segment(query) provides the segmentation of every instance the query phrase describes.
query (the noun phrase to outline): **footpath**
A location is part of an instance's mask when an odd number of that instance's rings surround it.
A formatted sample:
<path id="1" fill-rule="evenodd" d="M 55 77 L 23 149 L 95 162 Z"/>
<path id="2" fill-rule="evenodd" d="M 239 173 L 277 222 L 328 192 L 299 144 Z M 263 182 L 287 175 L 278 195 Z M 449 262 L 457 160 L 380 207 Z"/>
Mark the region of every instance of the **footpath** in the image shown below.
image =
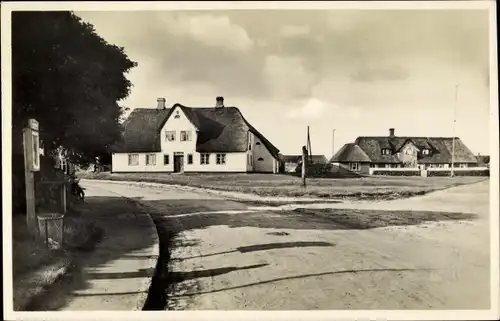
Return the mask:
<path id="1" fill-rule="evenodd" d="M 102 230 L 101 239 L 94 249 L 88 250 L 70 251 L 73 266 L 48 289 L 40 295 L 33 299 L 25 310 L 34 311 L 72 311 L 99 310 L 103 311 L 134 310 L 142 310 L 145 304 L 151 282 L 155 272 L 159 251 L 159 243 L 157 231 L 154 223 L 149 214 L 134 201 L 108 191 L 83 185 L 86 195 L 85 200 L 78 209 L 82 216 L 93 222 Z"/>

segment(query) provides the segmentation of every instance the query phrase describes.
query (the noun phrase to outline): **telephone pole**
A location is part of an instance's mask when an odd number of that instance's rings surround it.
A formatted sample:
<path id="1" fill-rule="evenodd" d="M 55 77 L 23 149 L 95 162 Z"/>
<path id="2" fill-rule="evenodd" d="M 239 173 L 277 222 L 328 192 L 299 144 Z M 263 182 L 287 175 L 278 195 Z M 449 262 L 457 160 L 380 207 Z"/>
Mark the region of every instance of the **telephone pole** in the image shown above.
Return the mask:
<path id="1" fill-rule="evenodd" d="M 455 156 L 455 139 L 456 121 L 457 103 L 458 95 L 459 85 L 456 85 L 455 90 L 455 101 L 454 105 L 453 124 L 453 128 L 452 147 L 452 152 L 451 169 L 450 176 L 453 177 L 454 177 Z"/>
<path id="2" fill-rule="evenodd" d="M 332 136 L 332 158 L 335 154 L 335 130 L 337 129 L 333 129 Z"/>

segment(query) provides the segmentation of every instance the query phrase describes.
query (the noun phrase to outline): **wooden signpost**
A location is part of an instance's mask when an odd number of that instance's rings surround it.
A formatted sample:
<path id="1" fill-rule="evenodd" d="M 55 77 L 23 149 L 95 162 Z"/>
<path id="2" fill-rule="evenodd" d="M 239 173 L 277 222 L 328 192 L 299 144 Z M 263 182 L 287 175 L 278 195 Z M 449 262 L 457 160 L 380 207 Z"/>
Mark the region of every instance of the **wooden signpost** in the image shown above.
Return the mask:
<path id="1" fill-rule="evenodd" d="M 302 165 L 301 174 L 303 187 L 306 188 L 306 180 L 307 162 L 307 158 L 308 152 L 306 146 L 303 146 L 302 149 Z"/>
<path id="2" fill-rule="evenodd" d="M 310 138 L 309 125 L 307 128 L 307 146 L 303 146 L 302 149 L 302 172 L 301 170 L 302 184 L 305 189 L 306 187 L 306 180 L 308 164 L 308 160 L 312 164 L 311 143 Z"/>
<path id="3" fill-rule="evenodd" d="M 30 232 L 31 233 L 35 234 L 37 230 L 37 221 L 35 205 L 35 191 L 34 172 L 40 170 L 39 132 L 39 123 L 34 119 L 28 119 L 28 126 L 23 129 L 23 143 L 24 153 L 25 175 L 26 203 L 26 209 L 27 225 Z"/>

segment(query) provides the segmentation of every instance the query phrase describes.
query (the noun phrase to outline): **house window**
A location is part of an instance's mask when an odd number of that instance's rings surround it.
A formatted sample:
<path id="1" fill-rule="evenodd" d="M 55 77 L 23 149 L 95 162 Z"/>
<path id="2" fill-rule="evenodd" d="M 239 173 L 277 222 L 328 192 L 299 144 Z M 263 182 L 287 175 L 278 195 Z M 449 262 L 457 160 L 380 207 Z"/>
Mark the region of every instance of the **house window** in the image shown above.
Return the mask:
<path id="1" fill-rule="evenodd" d="M 382 155 L 390 155 L 391 153 L 390 149 L 382 149 Z"/>
<path id="2" fill-rule="evenodd" d="M 191 131 L 181 131 L 180 134 L 180 140 L 183 141 L 191 141 L 192 135 L 191 136 Z"/>
<path id="3" fill-rule="evenodd" d="M 216 157 L 216 164 L 221 165 L 227 164 L 226 163 L 226 154 L 217 154 Z"/>
<path id="4" fill-rule="evenodd" d="M 164 154 L 164 165 L 168 165 L 169 163 L 169 154 Z"/>
<path id="5" fill-rule="evenodd" d="M 429 155 L 430 154 L 430 150 L 428 149 L 423 149 L 422 154 L 425 155 Z"/>
<path id="6" fill-rule="evenodd" d="M 211 154 L 200 154 L 200 164 L 204 165 L 209 164 L 209 155 Z"/>
<path id="7" fill-rule="evenodd" d="M 360 169 L 360 164 L 358 163 L 350 163 L 350 170 L 353 171 L 359 171 Z"/>
<path id="8" fill-rule="evenodd" d="M 137 154 L 129 154 L 128 157 L 128 165 L 131 166 L 135 166 L 139 164 L 139 155 Z"/>
<path id="9" fill-rule="evenodd" d="M 187 157 L 187 163 L 189 164 L 193 164 L 193 156 L 192 154 L 188 154 Z"/>
<path id="10" fill-rule="evenodd" d="M 175 141 L 176 136 L 176 132 L 174 131 L 166 131 L 166 140 L 169 141 Z"/>
<path id="11" fill-rule="evenodd" d="M 157 165 L 156 164 L 156 155 L 154 154 L 146 154 L 146 165 L 151 166 Z"/>
<path id="12" fill-rule="evenodd" d="M 451 166 L 448 164 L 443 164 L 445 165 L 440 165 L 443 166 L 444 168 L 448 168 Z"/>
<path id="13" fill-rule="evenodd" d="M 261 156 L 260 158 L 259 156 L 258 161 L 263 161 L 264 160 Z"/>
<path id="14" fill-rule="evenodd" d="M 176 112 L 176 116 L 175 114 L 174 119 L 176 119 L 180 118 L 180 115 L 178 109 Z"/>
<path id="15" fill-rule="evenodd" d="M 467 164 L 459 164 L 459 168 L 467 168 Z"/>
<path id="16" fill-rule="evenodd" d="M 385 164 L 385 168 L 391 168 L 391 165 L 389 164 Z"/>

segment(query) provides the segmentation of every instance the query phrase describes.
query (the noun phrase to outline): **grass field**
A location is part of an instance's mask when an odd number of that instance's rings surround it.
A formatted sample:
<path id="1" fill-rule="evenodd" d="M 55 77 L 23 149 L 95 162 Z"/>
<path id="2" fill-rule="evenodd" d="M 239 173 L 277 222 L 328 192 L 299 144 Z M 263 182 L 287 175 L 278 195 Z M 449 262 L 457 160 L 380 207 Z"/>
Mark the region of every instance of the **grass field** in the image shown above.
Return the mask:
<path id="1" fill-rule="evenodd" d="M 419 177 L 366 177 L 346 179 L 328 179 L 312 178 L 307 180 L 307 189 L 302 188 L 300 178 L 288 175 L 272 174 L 179 174 L 157 173 L 129 173 L 125 174 L 104 172 L 100 173 L 78 172 L 78 178 L 129 181 L 136 181 L 171 184 L 211 189 L 215 190 L 248 193 L 264 196 L 307 197 L 347 199 L 394 199 L 426 194 L 426 193 L 451 187 L 478 182 L 489 178 L 481 177 L 429 177 L 425 178 Z"/>

